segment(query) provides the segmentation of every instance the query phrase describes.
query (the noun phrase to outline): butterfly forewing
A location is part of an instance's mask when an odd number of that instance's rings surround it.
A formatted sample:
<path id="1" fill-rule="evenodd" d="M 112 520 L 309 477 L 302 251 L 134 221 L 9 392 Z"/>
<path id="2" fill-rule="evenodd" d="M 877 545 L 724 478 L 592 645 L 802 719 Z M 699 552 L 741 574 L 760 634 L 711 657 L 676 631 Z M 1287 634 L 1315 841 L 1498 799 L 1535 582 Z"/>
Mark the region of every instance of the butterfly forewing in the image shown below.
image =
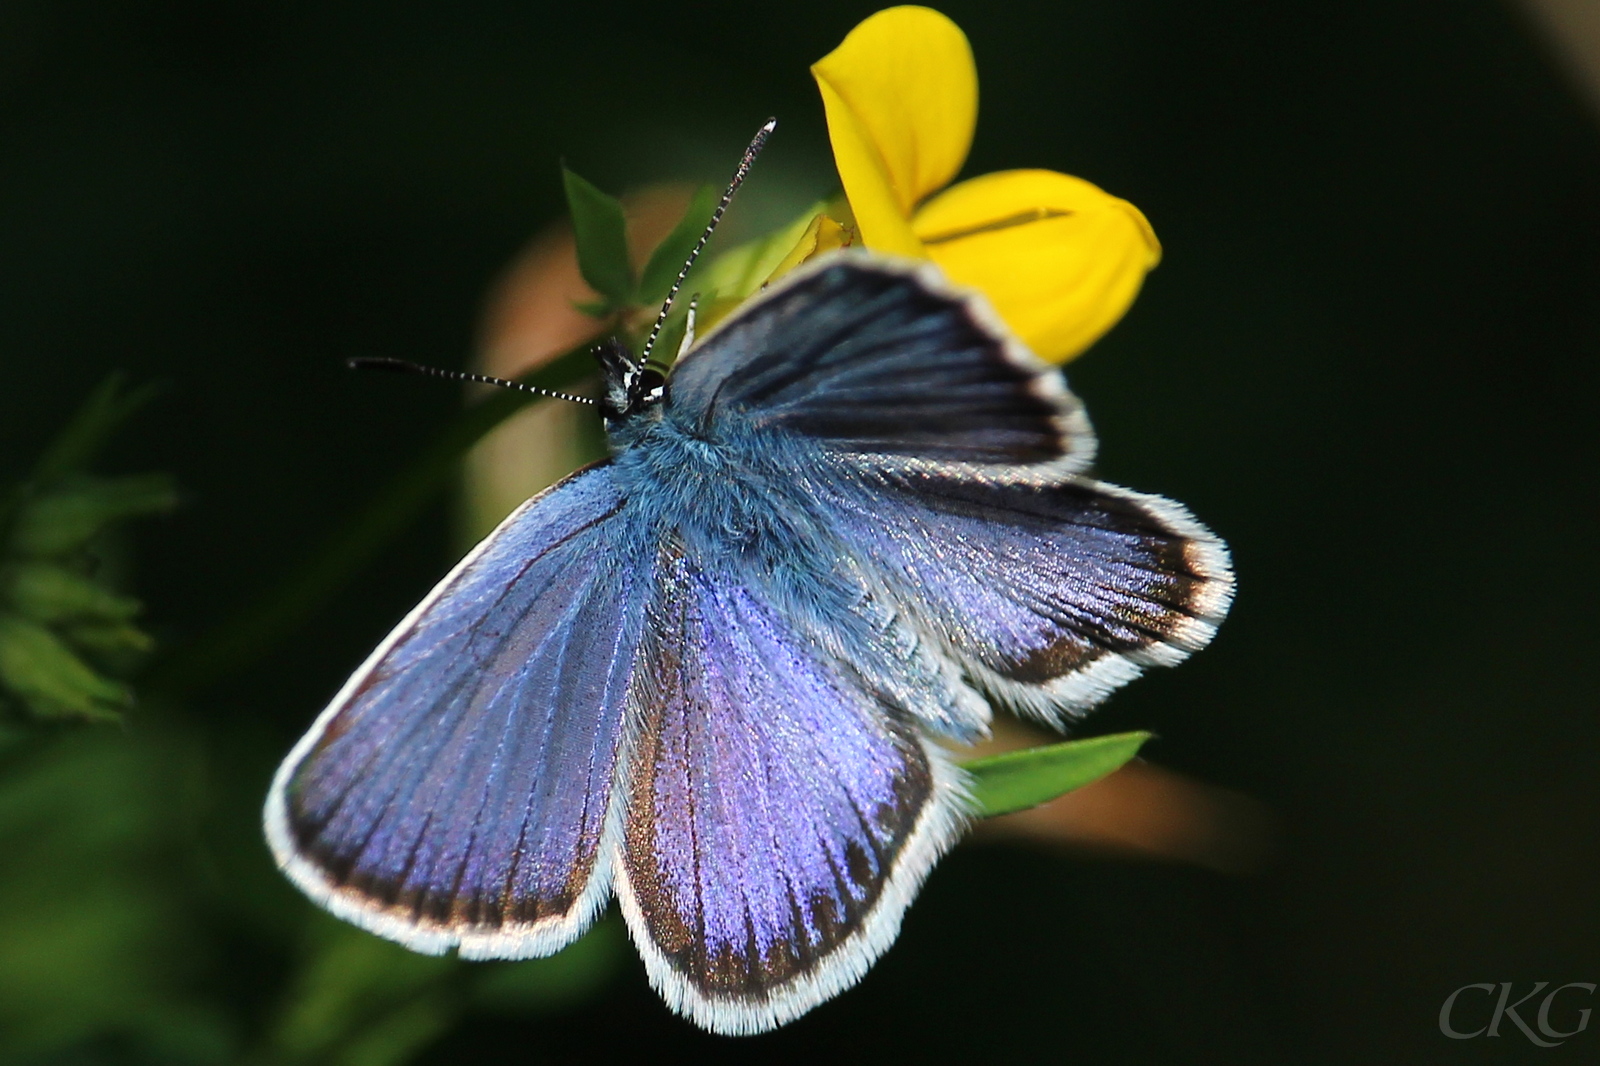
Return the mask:
<path id="1" fill-rule="evenodd" d="M 952 291 L 932 266 L 912 267 L 874 257 L 840 254 L 791 277 L 685 357 L 670 379 L 674 416 L 704 423 L 739 421 L 825 440 L 834 448 L 973 464 L 1085 466 L 1092 454 L 1093 438 L 1080 405 L 1061 383 L 1059 374 L 1040 362 L 1009 336 L 981 299 Z"/>
<path id="2" fill-rule="evenodd" d="M 281 863 L 302 887 L 346 918 L 421 950 L 438 951 L 459 943 L 463 953 L 505 957 L 548 953 L 576 935 L 604 900 L 609 875 L 603 845 L 623 727 L 624 696 L 641 627 L 649 567 L 623 566 L 609 548 L 624 505 L 605 466 L 578 475 L 521 508 L 444 582 L 353 679 L 283 767 L 268 803 L 269 836 Z"/>

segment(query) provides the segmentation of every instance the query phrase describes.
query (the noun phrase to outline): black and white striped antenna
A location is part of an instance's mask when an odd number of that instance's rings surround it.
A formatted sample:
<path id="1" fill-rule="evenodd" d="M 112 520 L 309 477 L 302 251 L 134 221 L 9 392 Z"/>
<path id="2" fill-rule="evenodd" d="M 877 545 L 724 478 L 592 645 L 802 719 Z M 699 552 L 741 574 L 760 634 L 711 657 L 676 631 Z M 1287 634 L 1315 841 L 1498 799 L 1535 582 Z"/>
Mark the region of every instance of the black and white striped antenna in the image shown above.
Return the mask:
<path id="1" fill-rule="evenodd" d="M 746 149 L 727 187 L 703 231 L 679 271 L 658 313 L 639 358 L 628 375 L 627 391 L 633 393 L 641 384 L 640 377 L 678 294 L 688 274 L 709 240 L 776 124 L 776 118 L 771 118 L 760 128 Z M 587 405 L 595 405 L 597 400 L 506 379 L 465 371 L 443 369 L 394 358 L 349 358 L 346 366 L 355 369 L 410 373 L 450 380 L 482 383 Z"/>
<path id="2" fill-rule="evenodd" d="M 690 252 L 668 292 L 641 352 L 638 364 L 641 368 L 647 363 L 677 295 L 696 260 L 708 242 L 736 193 L 748 175 L 756 158 L 776 125 L 776 117 L 769 119 L 757 132 L 746 149 L 731 179 L 700 237 Z"/>
<path id="3" fill-rule="evenodd" d="M 464 371 L 444 369 L 394 358 L 374 357 L 348 359 L 346 365 L 352 369 L 419 374 L 449 380 L 482 383 L 587 405 L 593 405 L 597 402 L 591 398 L 573 395 L 511 380 Z"/>

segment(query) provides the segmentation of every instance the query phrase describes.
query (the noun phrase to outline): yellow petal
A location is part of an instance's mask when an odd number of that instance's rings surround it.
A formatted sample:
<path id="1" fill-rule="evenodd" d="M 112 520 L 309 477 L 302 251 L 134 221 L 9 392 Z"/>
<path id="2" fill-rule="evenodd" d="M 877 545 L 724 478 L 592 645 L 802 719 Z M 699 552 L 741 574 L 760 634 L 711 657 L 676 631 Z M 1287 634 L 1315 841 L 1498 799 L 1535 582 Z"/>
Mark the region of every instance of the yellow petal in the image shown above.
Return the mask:
<path id="1" fill-rule="evenodd" d="M 851 230 L 826 214 L 817 214 L 798 242 L 770 274 L 763 284 L 769 284 L 803 263 L 824 253 L 852 245 L 854 235 Z"/>
<path id="2" fill-rule="evenodd" d="M 823 98 L 836 165 L 864 242 L 870 247 L 903 255 L 923 254 L 907 223 L 917 203 L 953 179 L 965 160 L 976 124 L 977 80 L 971 49 L 963 32 L 945 16 L 925 7 L 903 6 L 880 11 L 859 24 L 837 48 L 811 67 Z"/>
<path id="3" fill-rule="evenodd" d="M 1042 358 L 1062 363 L 1082 352 L 1120 319 L 1138 292 L 1146 273 L 1160 260 L 1160 246 L 1147 220 L 1136 207 L 1079 178 L 1047 170 L 1017 170 L 993 173 L 958 184 L 929 201 L 915 216 L 913 229 L 931 257 L 955 283 L 982 290 L 1012 329 Z"/>

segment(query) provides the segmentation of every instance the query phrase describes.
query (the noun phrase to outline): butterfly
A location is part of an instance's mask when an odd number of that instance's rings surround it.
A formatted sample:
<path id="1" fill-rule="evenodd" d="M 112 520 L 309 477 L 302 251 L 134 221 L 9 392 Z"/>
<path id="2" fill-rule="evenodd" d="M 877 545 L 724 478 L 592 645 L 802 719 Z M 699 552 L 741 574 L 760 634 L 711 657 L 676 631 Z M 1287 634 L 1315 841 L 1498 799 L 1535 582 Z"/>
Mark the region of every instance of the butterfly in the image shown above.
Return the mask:
<path id="1" fill-rule="evenodd" d="M 1151 666 L 1174 664 L 1212 639 L 1234 590 L 1226 547 L 1177 503 L 1092 480 L 1093 432 L 1060 372 L 1029 353 L 978 295 L 951 286 L 933 265 L 845 249 L 794 270 L 687 349 L 663 379 L 613 347 L 600 349 L 611 454 L 523 504 L 465 557 L 371 654 L 280 766 L 265 807 L 267 839 L 293 883 L 334 914 L 417 951 L 498 960 L 550 955 L 578 938 L 614 896 L 654 985 L 671 1008 L 712 1032 L 747 1035 L 780 1026 L 855 983 L 895 938 L 904 912 L 933 863 L 959 836 L 971 810 L 962 774 L 937 738 L 968 741 L 985 735 L 993 701 L 1058 726 Z"/>

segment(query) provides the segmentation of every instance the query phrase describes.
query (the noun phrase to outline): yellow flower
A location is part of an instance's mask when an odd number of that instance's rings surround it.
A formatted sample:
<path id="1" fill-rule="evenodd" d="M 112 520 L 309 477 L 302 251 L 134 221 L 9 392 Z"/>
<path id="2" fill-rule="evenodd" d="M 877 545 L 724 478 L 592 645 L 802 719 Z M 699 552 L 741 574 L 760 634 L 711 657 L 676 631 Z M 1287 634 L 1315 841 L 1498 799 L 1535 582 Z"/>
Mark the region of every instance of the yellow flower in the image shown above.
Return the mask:
<path id="1" fill-rule="evenodd" d="M 1160 245 L 1139 209 L 1079 178 L 1046 170 L 1003 170 L 945 188 L 965 163 L 977 119 L 977 76 L 970 47 L 963 32 L 945 16 L 925 7 L 903 6 L 880 11 L 859 24 L 836 49 L 811 67 L 823 98 L 835 161 L 861 243 L 883 252 L 933 260 L 954 282 L 981 290 L 1018 335 L 1043 358 L 1062 363 L 1082 352 L 1121 318 L 1160 256 Z M 781 265 L 787 267 L 839 241 L 819 240 L 815 231 Z"/>

